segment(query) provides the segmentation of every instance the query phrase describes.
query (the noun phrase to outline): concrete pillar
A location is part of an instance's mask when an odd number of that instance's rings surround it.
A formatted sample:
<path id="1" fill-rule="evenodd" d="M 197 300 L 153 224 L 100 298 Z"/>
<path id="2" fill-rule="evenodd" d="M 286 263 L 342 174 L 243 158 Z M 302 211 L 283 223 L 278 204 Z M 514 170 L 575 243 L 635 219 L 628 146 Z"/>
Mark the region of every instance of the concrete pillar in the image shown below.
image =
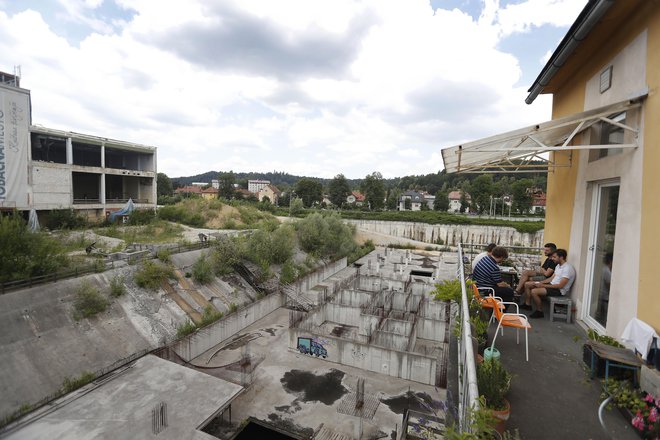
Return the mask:
<path id="1" fill-rule="evenodd" d="M 106 192 L 105 177 L 105 173 L 102 173 L 100 179 L 100 190 L 99 199 L 101 204 L 105 204 L 106 202 Z"/>
<path id="2" fill-rule="evenodd" d="M 101 167 L 104 168 L 105 168 L 105 146 L 104 142 L 101 146 Z"/>
<path id="3" fill-rule="evenodd" d="M 73 164 L 73 158 L 72 143 L 72 139 L 67 137 L 66 142 L 66 163 L 69 165 Z"/>

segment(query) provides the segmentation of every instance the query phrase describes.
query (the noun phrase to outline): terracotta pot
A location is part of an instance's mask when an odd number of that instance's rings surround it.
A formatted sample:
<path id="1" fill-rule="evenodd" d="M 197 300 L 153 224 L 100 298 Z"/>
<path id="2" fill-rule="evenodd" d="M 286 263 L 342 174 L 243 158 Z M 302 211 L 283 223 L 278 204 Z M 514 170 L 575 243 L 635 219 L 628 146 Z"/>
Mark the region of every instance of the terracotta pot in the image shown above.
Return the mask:
<path id="1" fill-rule="evenodd" d="M 502 410 L 497 410 L 491 409 L 491 412 L 496 421 L 494 428 L 501 436 L 505 432 L 506 428 L 506 423 L 510 416 L 510 404 L 507 399 L 503 399 L 506 406 L 506 408 Z"/>

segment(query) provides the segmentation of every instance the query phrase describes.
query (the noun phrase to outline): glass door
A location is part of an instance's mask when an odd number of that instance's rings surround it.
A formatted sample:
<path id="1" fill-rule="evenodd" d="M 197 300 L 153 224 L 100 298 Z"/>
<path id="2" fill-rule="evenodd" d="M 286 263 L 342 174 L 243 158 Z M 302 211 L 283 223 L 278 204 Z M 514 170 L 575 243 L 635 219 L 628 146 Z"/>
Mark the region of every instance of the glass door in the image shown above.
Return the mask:
<path id="1" fill-rule="evenodd" d="M 586 323 L 604 332 L 607 322 L 612 268 L 615 239 L 618 201 L 619 195 L 619 182 L 614 182 L 596 184 L 594 191 L 594 201 L 591 216 L 591 225 L 589 246 L 588 269 L 585 301 Z"/>

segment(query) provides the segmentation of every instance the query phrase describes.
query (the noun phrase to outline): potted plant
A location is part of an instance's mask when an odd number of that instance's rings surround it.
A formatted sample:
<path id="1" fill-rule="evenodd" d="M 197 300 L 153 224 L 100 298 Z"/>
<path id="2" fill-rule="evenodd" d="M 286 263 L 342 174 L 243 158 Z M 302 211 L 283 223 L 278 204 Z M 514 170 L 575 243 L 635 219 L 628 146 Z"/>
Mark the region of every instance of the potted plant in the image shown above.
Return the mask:
<path id="1" fill-rule="evenodd" d="M 589 329 L 587 333 L 589 341 L 607 345 L 619 348 L 624 348 L 624 346 L 610 336 L 601 335 L 592 329 Z M 595 359 L 595 375 L 600 378 L 605 376 L 605 360 L 601 358 L 598 354 L 594 353 Z M 583 363 L 589 368 L 591 368 L 591 361 L 593 349 L 588 341 L 587 343 L 583 344 Z M 610 375 L 620 379 L 631 377 L 629 370 L 617 370 L 613 371 L 610 371 Z"/>
<path id="2" fill-rule="evenodd" d="M 656 439 L 660 437 L 660 398 L 640 390 L 632 387 L 629 381 L 621 381 L 614 379 L 609 379 L 605 384 L 605 391 L 603 397 L 611 396 L 614 403 L 643 439 Z"/>
<path id="3" fill-rule="evenodd" d="M 485 400 L 486 407 L 490 409 L 493 416 L 497 421 L 494 427 L 501 435 L 504 432 L 506 423 L 510 414 L 510 405 L 505 397 L 510 388 L 511 375 L 503 366 L 499 360 L 493 359 L 486 360 L 477 367 L 477 382 L 479 391 Z"/>
<path id="4" fill-rule="evenodd" d="M 456 279 L 450 280 L 444 280 L 439 283 L 435 285 L 435 289 L 431 293 L 433 294 L 435 301 L 454 301 L 460 304 L 461 300 L 461 296 L 462 292 L 460 280 Z"/>

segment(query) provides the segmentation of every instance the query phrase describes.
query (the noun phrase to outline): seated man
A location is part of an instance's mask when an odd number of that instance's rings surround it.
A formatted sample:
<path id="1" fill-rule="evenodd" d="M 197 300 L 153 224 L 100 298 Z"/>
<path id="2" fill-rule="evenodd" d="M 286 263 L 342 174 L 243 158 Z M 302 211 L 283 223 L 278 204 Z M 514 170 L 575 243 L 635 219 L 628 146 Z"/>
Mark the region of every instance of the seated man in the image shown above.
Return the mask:
<path id="1" fill-rule="evenodd" d="M 476 267 L 476 266 L 482 258 L 486 256 L 486 255 L 490 255 L 492 251 L 497 245 L 495 243 L 491 243 L 486 247 L 485 251 L 478 254 L 474 257 L 472 264 L 472 268 Z"/>
<path id="2" fill-rule="evenodd" d="M 551 257 L 558 247 L 553 243 L 546 243 L 544 246 L 544 254 L 546 258 L 542 265 L 536 269 L 532 270 L 525 270 L 523 271 L 515 292 L 517 295 L 521 295 L 524 291 L 526 283 L 531 282 L 530 286 L 533 286 L 533 281 L 541 281 L 547 279 L 553 275 L 556 264 Z"/>
<path id="3" fill-rule="evenodd" d="M 565 296 L 569 291 L 576 277 L 576 272 L 573 266 L 566 262 L 567 252 L 563 249 L 558 249 L 553 253 L 552 257 L 556 264 L 554 276 L 542 281 L 530 282 L 525 284 L 525 304 L 521 305 L 520 309 L 532 310 L 530 303 L 533 299 L 536 310 L 528 317 L 533 318 L 544 318 L 541 301 L 543 296 Z"/>
<path id="4" fill-rule="evenodd" d="M 508 251 L 503 247 L 497 246 L 492 249 L 491 254 L 483 257 L 473 269 L 472 276 L 478 287 L 488 287 L 493 288 L 495 292 L 495 296 L 501 297 L 506 302 L 511 302 L 513 298 L 513 290 L 510 285 L 502 280 L 501 272 L 498 264 L 508 258 Z"/>

